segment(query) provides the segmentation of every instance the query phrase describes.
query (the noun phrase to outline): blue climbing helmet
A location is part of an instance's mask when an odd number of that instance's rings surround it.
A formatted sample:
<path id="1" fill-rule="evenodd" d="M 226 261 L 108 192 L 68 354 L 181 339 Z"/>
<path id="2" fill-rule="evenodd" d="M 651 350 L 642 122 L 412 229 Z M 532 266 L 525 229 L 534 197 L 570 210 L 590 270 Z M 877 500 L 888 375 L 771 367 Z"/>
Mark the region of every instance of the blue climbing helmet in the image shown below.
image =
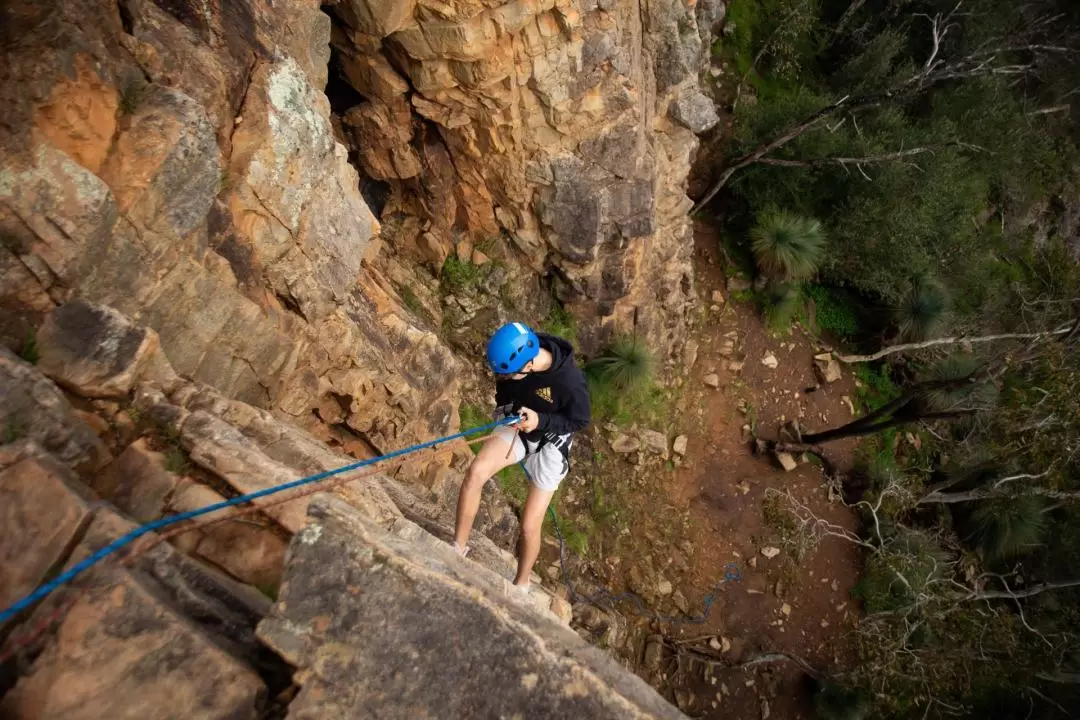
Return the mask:
<path id="1" fill-rule="evenodd" d="M 533 330 L 521 323 L 514 322 L 502 326 L 492 336 L 487 346 L 486 356 L 489 365 L 495 374 L 516 374 L 530 361 L 538 355 L 540 348 L 539 339 Z"/>

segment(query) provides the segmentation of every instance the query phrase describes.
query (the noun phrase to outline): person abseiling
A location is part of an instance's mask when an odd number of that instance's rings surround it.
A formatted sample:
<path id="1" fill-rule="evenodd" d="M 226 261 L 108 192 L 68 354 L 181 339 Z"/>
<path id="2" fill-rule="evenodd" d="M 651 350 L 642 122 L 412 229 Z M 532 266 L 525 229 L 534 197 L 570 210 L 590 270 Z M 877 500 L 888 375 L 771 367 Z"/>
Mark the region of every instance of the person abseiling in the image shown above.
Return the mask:
<path id="1" fill-rule="evenodd" d="M 587 426 L 592 418 L 586 377 L 575 362 L 573 347 L 564 339 L 543 333 L 537 334 L 521 322 L 501 326 L 492 336 L 487 347 L 487 363 L 496 376 L 496 420 L 515 415 L 521 420 L 511 426 L 502 426 L 485 442 L 472 462 L 459 492 L 454 547 L 462 556 L 468 552 L 468 539 L 477 513 L 484 484 L 500 470 L 514 463 L 522 463 L 530 483 L 526 502 L 521 514 L 517 573 L 513 583 L 524 590 L 528 589 L 532 568 L 539 553 L 543 518 L 554 493 L 569 471 L 569 458 L 574 434 Z"/>

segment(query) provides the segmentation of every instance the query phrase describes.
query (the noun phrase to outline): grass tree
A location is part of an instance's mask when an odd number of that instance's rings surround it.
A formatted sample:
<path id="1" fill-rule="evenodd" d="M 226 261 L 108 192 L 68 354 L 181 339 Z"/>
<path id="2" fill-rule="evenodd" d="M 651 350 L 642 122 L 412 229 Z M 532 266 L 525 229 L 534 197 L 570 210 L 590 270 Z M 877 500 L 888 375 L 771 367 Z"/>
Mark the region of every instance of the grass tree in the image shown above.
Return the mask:
<path id="1" fill-rule="evenodd" d="M 944 288 L 934 279 L 923 275 L 914 279 L 908 291 L 893 311 L 893 317 L 902 338 L 908 341 L 920 341 L 936 336 L 944 325 L 949 308 L 949 297 Z"/>
<path id="2" fill-rule="evenodd" d="M 794 214 L 771 207 L 762 213 L 750 234 L 753 250 L 758 266 L 763 273 L 776 280 L 785 281 L 805 279 L 815 274 L 824 255 L 825 238 L 821 223 L 815 219 Z"/>
<path id="3" fill-rule="evenodd" d="M 1006 561 L 1027 553 L 1041 544 L 1047 525 L 1045 513 L 1046 503 L 1042 498 L 1032 495 L 1022 495 L 1017 497 L 980 503 L 971 514 L 970 521 L 971 532 L 970 537 L 986 559 L 992 561 Z"/>
<path id="4" fill-rule="evenodd" d="M 652 358 L 647 349 L 634 338 L 623 337 L 617 339 L 596 358 L 590 362 L 587 368 L 589 374 L 605 385 L 616 390 L 629 390 L 641 387 L 652 377 Z"/>

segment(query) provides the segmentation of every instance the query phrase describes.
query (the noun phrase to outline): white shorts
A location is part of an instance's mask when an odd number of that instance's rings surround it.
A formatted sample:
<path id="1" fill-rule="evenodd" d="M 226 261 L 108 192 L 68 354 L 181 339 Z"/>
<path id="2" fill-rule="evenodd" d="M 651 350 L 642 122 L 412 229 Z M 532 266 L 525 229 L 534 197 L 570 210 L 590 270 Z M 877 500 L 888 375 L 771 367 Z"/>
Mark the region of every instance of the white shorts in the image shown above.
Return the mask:
<path id="1" fill-rule="evenodd" d="M 496 429 L 495 435 L 502 440 L 512 444 L 513 456 L 516 461 L 522 464 L 531 483 L 539 490 L 554 492 L 569 472 L 569 455 L 573 439 L 572 434 L 559 435 L 547 432 L 539 442 L 523 441 L 522 434 L 509 427 L 503 426 Z"/>

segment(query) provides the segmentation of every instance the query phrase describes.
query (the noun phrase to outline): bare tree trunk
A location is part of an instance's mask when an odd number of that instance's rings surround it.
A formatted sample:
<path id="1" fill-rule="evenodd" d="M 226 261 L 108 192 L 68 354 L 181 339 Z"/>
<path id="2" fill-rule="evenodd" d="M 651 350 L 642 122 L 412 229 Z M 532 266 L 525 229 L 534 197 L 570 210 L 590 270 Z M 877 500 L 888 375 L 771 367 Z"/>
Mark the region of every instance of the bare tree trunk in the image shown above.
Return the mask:
<path id="1" fill-rule="evenodd" d="M 917 501 L 917 504 L 948 504 L 991 499 L 1014 498 L 1031 495 L 1060 500 L 1080 500 L 1080 491 L 1060 491 L 1042 487 L 1032 487 L 1022 490 L 1007 492 L 1003 492 L 990 489 L 980 489 L 964 492 L 948 493 L 932 492 Z"/>
<path id="2" fill-rule="evenodd" d="M 974 592 L 965 599 L 969 600 L 1018 599 L 1029 597 L 1040 594 L 1044 592 L 1080 586 L 1080 578 L 1056 583 L 1043 583 L 1024 590 L 986 591 Z"/>
<path id="3" fill-rule="evenodd" d="M 871 164 L 902 160 L 906 158 L 951 147 L 957 147 L 985 151 L 983 147 L 957 141 L 932 146 L 913 148 L 884 154 L 859 157 L 839 157 L 819 158 L 807 160 L 798 160 L 767 158 L 762 158 L 759 162 L 764 165 L 791 167 L 822 167 L 830 165 L 842 165 L 840 166 Z"/>
<path id="4" fill-rule="evenodd" d="M 1013 339 L 1039 339 L 1069 334 L 1077 324 L 1072 322 L 1070 325 L 1054 330 L 1035 333 L 1009 333 L 974 337 L 960 336 L 941 338 L 913 343 L 900 344 L 884 348 L 875 353 L 868 355 L 844 355 L 834 354 L 839 361 L 846 363 L 872 362 L 893 354 L 939 346 L 966 343 L 976 344 Z"/>
<path id="5" fill-rule="evenodd" d="M 861 7 L 865 4 L 865 0 L 853 0 L 849 6 L 845 11 L 838 22 L 833 32 L 834 39 L 842 34 L 848 24 Z"/>
<path id="6" fill-rule="evenodd" d="M 782 443 L 777 445 L 777 450 L 791 452 L 802 452 L 811 450 L 815 446 L 840 439 L 865 436 L 877 433 L 895 427 L 915 422 L 930 420 L 953 419 L 977 413 L 974 409 L 947 412 L 931 413 L 914 413 L 910 415 L 900 415 L 878 423 L 866 424 L 857 420 L 840 427 L 818 433 L 804 435 L 801 443 Z"/>
<path id="7" fill-rule="evenodd" d="M 702 208 L 723 188 L 734 173 L 743 168 L 757 162 L 767 154 L 785 145 L 816 126 L 835 112 L 849 99 L 845 96 L 838 101 L 818 111 L 798 125 L 792 128 L 782 135 L 760 146 L 751 152 L 737 159 L 726 168 L 712 188 L 694 207 L 691 212 L 697 212 Z"/>

